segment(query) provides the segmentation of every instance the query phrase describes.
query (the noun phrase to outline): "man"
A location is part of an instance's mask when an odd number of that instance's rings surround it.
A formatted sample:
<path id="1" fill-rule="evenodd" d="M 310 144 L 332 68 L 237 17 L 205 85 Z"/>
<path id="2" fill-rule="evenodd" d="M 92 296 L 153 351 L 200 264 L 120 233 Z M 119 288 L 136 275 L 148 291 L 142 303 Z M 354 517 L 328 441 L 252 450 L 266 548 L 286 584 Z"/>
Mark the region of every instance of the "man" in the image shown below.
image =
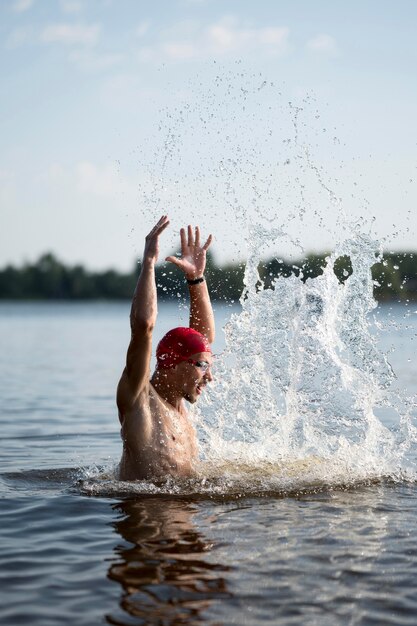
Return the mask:
<path id="1" fill-rule="evenodd" d="M 126 366 L 119 382 L 117 393 L 117 402 L 123 442 L 123 451 L 119 472 L 120 480 L 131 480 L 167 476 L 190 476 L 193 472 L 193 463 L 197 457 L 197 442 L 195 430 L 189 419 L 183 400 L 194 403 L 202 392 L 206 384 L 212 380 L 211 371 L 212 357 L 210 345 L 215 339 L 214 318 L 204 273 L 207 252 L 212 240 L 211 234 L 205 244 L 201 245 L 199 228 L 181 229 L 181 257 L 169 256 L 166 260 L 172 262 L 183 271 L 189 287 L 190 297 L 190 328 L 176 328 L 165 335 L 157 346 L 157 367 L 149 381 L 152 343 L 152 335 L 157 315 L 157 297 L 154 266 L 158 258 L 159 237 L 169 224 L 168 216 L 162 216 L 146 238 L 142 267 L 133 298 L 130 318 L 131 328 L 131 339 L 127 354 Z"/>

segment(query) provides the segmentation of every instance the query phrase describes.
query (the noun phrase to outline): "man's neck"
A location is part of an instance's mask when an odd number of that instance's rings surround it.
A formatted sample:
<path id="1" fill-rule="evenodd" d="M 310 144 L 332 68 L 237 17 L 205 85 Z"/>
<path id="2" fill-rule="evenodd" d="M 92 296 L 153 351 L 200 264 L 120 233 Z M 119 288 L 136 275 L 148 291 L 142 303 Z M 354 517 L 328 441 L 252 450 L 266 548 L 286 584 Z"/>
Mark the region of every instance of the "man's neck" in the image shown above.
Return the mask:
<path id="1" fill-rule="evenodd" d="M 183 399 L 175 390 L 169 383 L 165 377 L 160 375 L 157 369 L 152 376 L 151 383 L 157 393 L 178 412 L 182 415 L 186 415 L 187 412 L 184 406 Z"/>

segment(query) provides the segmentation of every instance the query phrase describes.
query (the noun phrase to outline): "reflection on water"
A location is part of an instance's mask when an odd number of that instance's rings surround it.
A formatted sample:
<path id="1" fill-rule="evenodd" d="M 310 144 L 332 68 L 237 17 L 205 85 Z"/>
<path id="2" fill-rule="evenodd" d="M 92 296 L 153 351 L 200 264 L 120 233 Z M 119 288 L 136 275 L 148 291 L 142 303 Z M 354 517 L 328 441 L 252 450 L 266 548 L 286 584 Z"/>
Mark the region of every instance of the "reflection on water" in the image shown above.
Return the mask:
<path id="1" fill-rule="evenodd" d="M 120 601 L 120 611 L 115 615 L 107 615 L 107 621 L 111 624 L 140 624 L 159 623 L 167 624 L 200 623 L 203 611 L 209 607 L 214 600 L 229 597 L 224 574 L 229 568 L 214 563 L 206 557 L 214 546 L 205 539 L 192 520 L 198 511 L 197 506 L 183 501 L 158 498 L 145 498 L 138 500 L 128 500 L 113 506 L 122 516 L 114 523 L 114 527 L 128 545 L 119 545 L 115 548 L 116 560 L 110 567 L 108 573 L 109 578 L 119 583 L 123 589 Z"/>
<path id="2" fill-rule="evenodd" d="M 271 623 L 281 626 L 310 623 L 319 626 L 353 623 L 360 625 L 414 623 L 416 604 L 413 594 L 416 571 L 415 559 L 409 556 L 415 545 L 409 535 L 415 508 L 409 497 L 416 491 L 381 485 L 354 490 L 325 492 L 290 498 L 250 500 L 240 504 L 235 501 L 212 502 L 203 506 L 201 501 L 190 502 L 182 498 L 146 497 L 117 504 L 113 508 L 120 515 L 113 525 L 122 539 L 114 549 L 114 557 L 107 576 L 122 586 L 118 608 L 106 616 L 109 624 L 245 624 L 249 626 Z M 398 615 L 403 615 L 405 621 L 397 621 Z"/>

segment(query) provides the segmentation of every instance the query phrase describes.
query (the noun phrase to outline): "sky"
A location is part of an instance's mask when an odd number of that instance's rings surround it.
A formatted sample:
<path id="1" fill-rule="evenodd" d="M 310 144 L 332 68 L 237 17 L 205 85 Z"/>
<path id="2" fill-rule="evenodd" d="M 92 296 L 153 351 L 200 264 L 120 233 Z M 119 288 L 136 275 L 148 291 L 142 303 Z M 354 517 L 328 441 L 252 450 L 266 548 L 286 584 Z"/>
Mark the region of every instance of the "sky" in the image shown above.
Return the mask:
<path id="1" fill-rule="evenodd" d="M 0 98 L 0 265 L 30 263 L 49 250 L 67 264 L 81 263 L 92 269 L 130 270 L 142 252 L 144 236 L 161 214 L 168 213 L 172 223 L 161 244 L 161 259 L 177 247 L 179 227 L 199 223 L 204 233 L 214 233 L 213 253 L 219 262 L 244 259 L 254 240 L 264 255 L 299 256 L 307 252 L 330 250 L 339 239 L 361 231 L 381 242 L 387 250 L 416 250 L 417 225 L 417 82 L 414 75 L 417 64 L 417 3 L 412 0 L 352 0 L 348 3 L 323 0 L 157 0 L 152 3 L 139 0 L 0 0 L 1 93 Z"/>

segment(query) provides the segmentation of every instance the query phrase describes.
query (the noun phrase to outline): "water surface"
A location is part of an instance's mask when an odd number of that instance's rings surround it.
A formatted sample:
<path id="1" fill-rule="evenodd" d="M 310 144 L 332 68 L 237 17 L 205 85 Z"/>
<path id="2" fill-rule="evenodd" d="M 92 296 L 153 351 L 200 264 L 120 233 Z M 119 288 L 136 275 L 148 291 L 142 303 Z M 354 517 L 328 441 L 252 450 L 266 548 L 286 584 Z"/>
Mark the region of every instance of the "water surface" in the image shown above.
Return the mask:
<path id="1" fill-rule="evenodd" d="M 412 478 L 374 477 L 356 484 L 309 483 L 297 475 L 291 491 L 253 492 L 253 480 L 245 494 L 246 475 L 238 482 L 232 467 L 226 466 L 222 478 L 231 484 L 230 490 L 218 489 L 199 489 L 199 483 L 171 494 L 166 489 L 152 495 L 116 487 L 111 475 L 121 450 L 114 396 L 129 336 L 129 304 L 1 304 L 0 308 L 0 389 L 2 430 L 0 484 L 1 621 L 5 624 L 283 624 L 355 624 L 416 624 L 417 614 L 415 587 L 417 560 L 416 521 L 416 484 Z M 397 376 L 395 386 L 417 393 L 414 340 L 417 330 L 415 318 L 404 306 L 380 307 L 377 314 L 386 327 L 379 340 L 381 349 L 392 350 L 389 358 Z M 161 306 L 157 336 L 177 323 L 177 307 Z M 231 307 L 217 307 L 219 327 L 231 315 Z M 216 352 L 225 347 L 220 332 Z"/>

